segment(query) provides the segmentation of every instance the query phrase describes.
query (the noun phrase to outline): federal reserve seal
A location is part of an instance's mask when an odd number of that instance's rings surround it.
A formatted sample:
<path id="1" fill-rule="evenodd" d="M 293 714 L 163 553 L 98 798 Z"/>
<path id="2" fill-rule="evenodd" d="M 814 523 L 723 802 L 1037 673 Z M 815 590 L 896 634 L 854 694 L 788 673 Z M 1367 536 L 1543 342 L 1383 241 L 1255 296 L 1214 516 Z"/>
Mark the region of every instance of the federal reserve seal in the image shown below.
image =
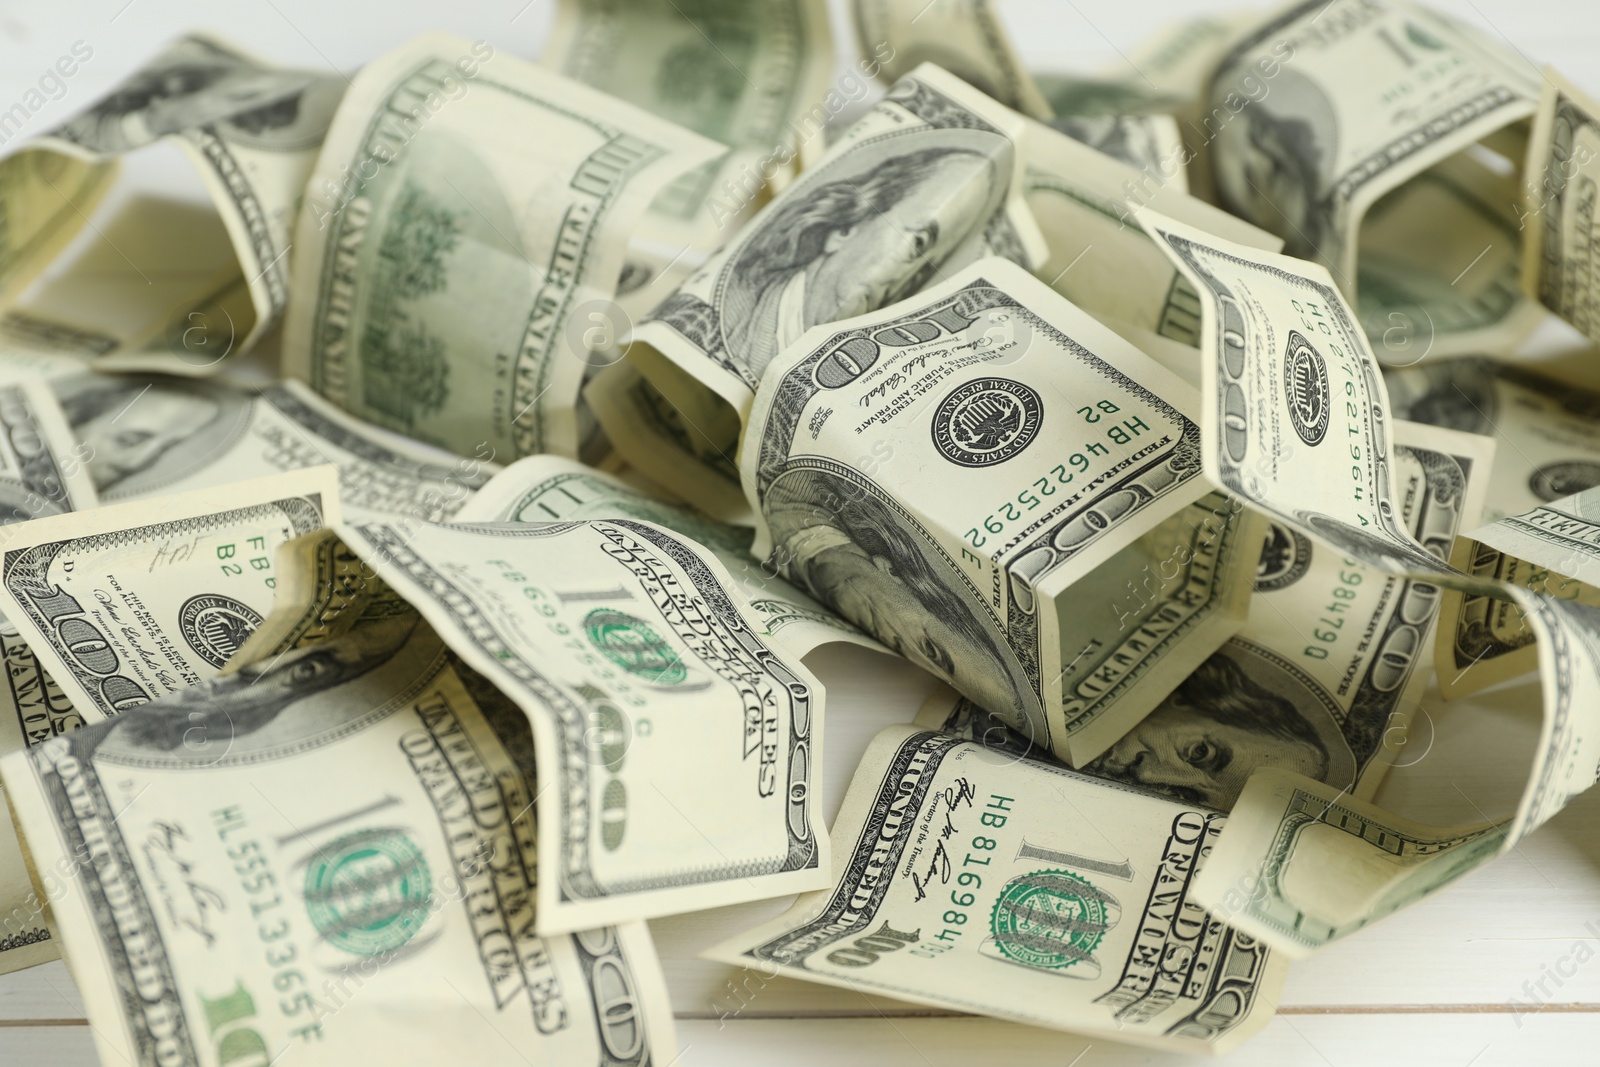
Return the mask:
<path id="1" fill-rule="evenodd" d="M 1093 952 L 1114 922 L 1115 899 L 1077 874 L 1060 870 L 1043 870 L 1011 880 L 1002 891 L 991 913 L 991 934 L 1001 955 L 1026 966 L 1059 971 L 1092 959 Z"/>
<path id="2" fill-rule="evenodd" d="M 210 665 L 221 669 L 263 621 L 262 616 L 243 602 L 223 595 L 203 594 L 191 597 L 180 606 L 178 618 L 180 632 L 189 646 Z"/>
<path id="3" fill-rule="evenodd" d="M 940 404 L 932 419 L 933 444 L 948 461 L 965 467 L 983 467 L 1003 462 L 1019 454 L 1035 439 L 1042 424 L 1043 407 L 1039 394 L 1026 384 L 1003 378 L 985 378 L 972 381 L 956 389 Z"/>
<path id="4" fill-rule="evenodd" d="M 427 921 L 432 898 L 430 870 L 420 849 L 404 833 L 389 828 L 355 831 L 319 850 L 308 867 L 304 882 L 304 899 L 310 921 L 321 936 L 331 945 L 356 956 L 371 957 L 395 951 L 410 941 Z"/>
<path id="5" fill-rule="evenodd" d="M 613 663 L 632 674 L 658 685 L 677 686 L 688 680 L 688 669 L 673 647 L 642 619 L 611 609 L 601 608 L 589 612 L 583 623 L 585 634 L 597 650 Z"/>
<path id="6" fill-rule="evenodd" d="M 1284 589 L 1298 581 L 1308 570 L 1312 555 L 1312 546 L 1309 538 L 1281 524 L 1271 523 L 1258 565 L 1254 586 L 1255 592 L 1270 592 Z"/>
<path id="7" fill-rule="evenodd" d="M 1285 389 L 1289 418 L 1298 436 L 1308 445 L 1318 445 L 1327 433 L 1330 418 L 1331 398 L 1326 360 L 1301 333 L 1290 330 L 1284 358 Z"/>

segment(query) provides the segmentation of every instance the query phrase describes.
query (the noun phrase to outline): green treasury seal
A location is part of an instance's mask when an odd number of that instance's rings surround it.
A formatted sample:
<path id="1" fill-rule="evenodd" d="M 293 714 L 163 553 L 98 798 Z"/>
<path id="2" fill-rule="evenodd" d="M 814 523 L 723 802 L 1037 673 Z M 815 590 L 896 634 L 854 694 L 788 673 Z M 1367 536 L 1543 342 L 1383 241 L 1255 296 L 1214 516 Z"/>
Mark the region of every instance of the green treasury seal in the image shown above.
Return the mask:
<path id="1" fill-rule="evenodd" d="M 589 640 L 604 656 L 623 669 L 654 684 L 669 686 L 680 685 L 688 678 L 688 670 L 674 648 L 642 619 L 613 609 L 601 608 L 590 611 L 584 620 L 585 632 Z"/>
<path id="2" fill-rule="evenodd" d="M 305 902 L 311 922 L 329 944 L 358 956 L 369 957 L 395 951 L 410 941 L 427 920 L 431 898 L 431 874 L 421 850 L 398 830 L 373 828 L 348 834 L 321 850 L 308 867 L 304 885 Z"/>
<path id="3" fill-rule="evenodd" d="M 1002 955 L 1026 966 L 1060 970 L 1089 959 L 1109 928 L 1108 905 L 1115 906 L 1116 900 L 1075 873 L 1048 869 L 1013 879 L 1003 888 L 991 914 L 991 930 L 996 946 Z"/>

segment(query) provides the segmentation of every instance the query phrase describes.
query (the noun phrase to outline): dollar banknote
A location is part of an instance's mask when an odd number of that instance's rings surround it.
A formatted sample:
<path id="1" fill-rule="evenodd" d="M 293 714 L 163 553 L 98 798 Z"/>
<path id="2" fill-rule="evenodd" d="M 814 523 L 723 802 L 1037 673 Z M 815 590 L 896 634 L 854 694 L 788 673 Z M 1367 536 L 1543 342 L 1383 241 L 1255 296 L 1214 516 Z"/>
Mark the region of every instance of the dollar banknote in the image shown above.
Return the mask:
<path id="1" fill-rule="evenodd" d="M 381 512 L 430 521 L 447 521 L 498 468 L 486 447 L 471 457 L 454 457 L 378 429 L 335 408 L 303 384 L 292 380 L 252 391 L 224 383 L 124 375 L 82 374 L 51 383 L 81 444 L 92 453 L 87 465 L 101 499 L 110 503 L 222 485 L 276 473 L 329 464 L 337 466 L 341 501 L 346 508 Z"/>
<path id="2" fill-rule="evenodd" d="M 1308 0 L 1267 16 L 1228 48 L 1213 75 L 1201 127 L 1208 139 L 1216 185 L 1226 207 L 1285 238 L 1288 252 L 1326 265 L 1357 309 L 1380 357 L 1410 363 L 1422 355 L 1507 350 L 1537 323 L 1521 295 L 1517 168 L 1525 148 L 1526 122 L 1538 100 L 1538 75 L 1510 48 L 1437 11 L 1404 0 Z"/>
<path id="3" fill-rule="evenodd" d="M 1385 370 L 1385 379 L 1394 417 L 1487 436 L 1497 442 L 1485 521 L 1495 521 L 1600 485 L 1600 394 L 1545 376 L 1528 368 L 1484 359 L 1460 359 Z"/>
<path id="4" fill-rule="evenodd" d="M 598 1065 L 663 1063 L 678 1053 L 664 983 L 643 923 L 545 938 L 536 934 L 535 776 L 528 720 L 414 618 L 367 628 L 222 676 L 0 760 L 2 774 L 103 1059 L 131 1063 L 335 1062 L 365 1059 L 386 1048 L 397 1058 L 512 1064 L 540 1061 Z"/>
<path id="5" fill-rule="evenodd" d="M 1325 268 L 1294 257 L 1272 254 L 1231 242 L 1143 209 L 1137 218 L 1202 297 L 1202 370 L 1201 457 L 1207 477 L 1215 484 L 1296 529 L 1305 529 L 1364 562 L 1398 571 L 1429 573 L 1446 568 L 1402 527 L 1394 496 L 1391 418 L 1381 373 L 1357 319 Z"/>
<path id="6" fill-rule="evenodd" d="M 36 518 L 95 508 L 97 500 L 87 463 L 93 454 L 74 440 L 58 405 L 44 382 L 28 377 L 0 386 L 0 525 L 0 546 L 6 543 L 14 525 Z M 0 757 L 75 728 L 82 721 L 10 622 L 0 617 L 0 656 L 4 659 L 5 681 L 0 686 Z M 58 952 L 39 898 L 32 892 L 15 833 L 0 794 L 0 974 L 57 958 Z"/>
<path id="7" fill-rule="evenodd" d="M 765 186 L 784 184 L 805 160 L 815 160 L 824 148 L 823 129 L 832 118 L 834 47 L 824 0 L 734 0 L 682 6 L 670 0 L 562 0 L 541 60 L 546 66 L 728 146 L 719 158 L 683 176 L 661 192 L 633 233 L 618 299 L 625 311 L 649 312 L 766 200 Z"/>
<path id="8" fill-rule="evenodd" d="M 98 722 L 216 675 L 273 605 L 273 554 L 279 544 L 338 520 L 337 477 L 332 467 L 318 467 L 216 487 L 45 518 L 0 529 L 0 607 L 84 719 Z"/>
<path id="9" fill-rule="evenodd" d="M 857 770 L 834 828 L 836 850 L 833 888 L 800 897 L 788 913 L 706 951 L 707 955 L 736 965 L 923 1004 L 1177 1051 L 1220 1053 L 1262 1027 L 1272 1016 L 1285 968 L 1274 952 L 1203 911 L 1189 890 L 1225 831 L 1227 816 L 1123 789 L 1076 773 L 1002 757 L 970 742 L 908 727 L 892 727 L 874 739 Z"/>
<path id="10" fill-rule="evenodd" d="M 1133 192 L 1137 199 L 1139 187 L 1157 185 L 1194 193 L 1211 203 L 1216 201 L 1201 103 L 1216 62 L 1230 43 L 1259 19 L 1258 13 L 1245 12 L 1193 14 L 1167 22 L 1097 72 L 1037 73 L 1035 80 L 1055 114 L 1050 125 L 1130 166 L 1140 173 Z"/>
<path id="11" fill-rule="evenodd" d="M 1329 549 L 1281 523 L 1273 523 L 1261 555 L 1248 621 L 1240 632 L 1190 675 L 1158 707 L 1082 771 L 1159 796 L 1224 811 L 1232 808 L 1253 772 L 1269 767 L 1288 768 L 1359 797 L 1370 797 L 1408 742 L 1410 719 L 1431 674 L 1429 648 L 1440 599 L 1438 586 L 1380 571 Z M 1429 549 L 1445 557 L 1458 526 L 1473 524 L 1482 505 L 1492 444 L 1477 436 L 1400 422 L 1396 424 L 1396 474 L 1408 526 Z M 1051 753 L 1004 719 L 945 689 L 925 702 L 916 724 L 959 736 L 1015 757 L 1054 763 Z M 1145 599 L 1161 593 L 1163 575 L 1153 572 L 1128 593 Z"/>
<path id="12" fill-rule="evenodd" d="M 821 601 L 990 710 L 1003 713 L 1076 766 L 1102 753 L 1242 625 L 1263 529 L 1246 510 L 1216 494 L 1200 475 L 1194 390 L 1020 268 L 989 258 L 900 304 L 809 332 L 771 367 L 756 400 L 740 461 L 747 495 L 759 512 L 755 552 Z M 1137 599 L 1127 592 L 1155 572 L 1171 579 L 1160 594 Z"/>
<path id="13" fill-rule="evenodd" d="M 1206 471 L 1286 527 L 1361 563 L 1432 586 L 1509 600 L 1522 612 L 1535 638 L 1544 685 L 1543 729 L 1529 778 L 1513 815 L 1493 829 L 1422 828 L 1345 798 L 1345 791 L 1282 764 L 1250 777 L 1232 810 L 1231 826 L 1193 890 L 1197 901 L 1240 929 L 1291 955 L 1302 955 L 1417 900 L 1516 843 L 1594 782 L 1600 751 L 1600 610 L 1451 569 L 1402 525 L 1395 475 L 1394 426 L 1378 363 L 1350 306 L 1321 266 L 1228 243 L 1144 212 L 1141 219 L 1203 295 L 1205 381 L 1211 400 L 1203 421 L 1202 448 Z"/>
<path id="14" fill-rule="evenodd" d="M 1032 267 L 1045 257 L 1043 240 L 1022 198 L 1024 119 L 939 69 L 925 66 L 899 80 L 888 96 L 840 137 L 821 161 L 789 186 L 636 329 L 627 353 L 710 450 L 732 458 L 755 392 L 772 360 L 810 327 L 875 310 L 986 254 L 995 253 Z M 734 519 L 743 507 L 737 486 L 723 478 L 727 464 L 704 467 L 664 438 L 627 452 L 630 430 L 618 429 L 615 437 L 626 458 L 652 479 L 717 518 Z"/>
<path id="15" fill-rule="evenodd" d="M 1129 207 L 1130 190 L 1155 210 L 1236 242 L 1275 252 L 1282 247 L 1281 239 L 1184 193 L 1182 185 L 1149 180 L 1136 169 L 1040 124 L 1029 123 L 1026 146 L 1025 196 L 1048 245 L 1048 258 L 1036 273 L 1057 291 L 1119 332 L 1132 328 L 1198 348 L 1200 341 L 1200 297 L 1137 223 Z"/>
<path id="16" fill-rule="evenodd" d="M 775 568 L 756 561 L 750 551 L 753 535 L 749 529 L 718 522 L 686 508 L 667 504 L 609 475 L 558 456 L 534 456 L 520 460 L 490 480 L 461 510 L 456 518 L 461 522 L 514 522 L 543 523 L 612 518 L 632 519 L 661 525 L 712 551 L 732 578 L 733 587 L 762 620 L 758 634 L 800 657 L 823 644 L 843 641 L 882 651 L 882 646 L 783 579 Z"/>
<path id="17" fill-rule="evenodd" d="M 1528 293 L 1592 339 L 1600 342 L 1600 222 L 1596 221 L 1597 184 L 1600 180 L 1600 104 L 1559 73 L 1546 69 L 1542 94 L 1527 157 L 1523 205 L 1524 261 L 1522 279 Z"/>
<path id="18" fill-rule="evenodd" d="M 1180 191 L 1187 191 L 1185 148 L 1177 120 L 1165 110 L 1178 104 L 1175 98 L 1135 82 L 1059 74 L 1036 76 L 1035 81 L 1053 113 L 1044 123 L 1065 135 Z"/>
<path id="19" fill-rule="evenodd" d="M 368 625 L 391 626 L 397 621 L 419 616 L 416 610 L 330 529 L 319 529 L 280 544 L 274 561 L 277 593 L 271 612 L 256 626 L 225 665 L 221 673 L 231 673 L 308 646 L 341 638 L 354 629 Z"/>
<path id="20" fill-rule="evenodd" d="M 94 508 L 98 501 L 90 470 L 94 454 L 92 446 L 77 442 L 47 384 L 30 376 L 0 386 L 0 546 L 7 544 L 15 532 L 14 525 L 35 519 Z"/>
<path id="21" fill-rule="evenodd" d="M 1432 674 L 1434 626 L 1439 615 L 1440 587 L 1428 580 L 1383 572 L 1312 540 L 1287 524 L 1273 523 L 1258 565 L 1248 619 L 1242 630 L 1177 686 L 1161 704 L 1084 770 L 1187 802 L 1227 810 L 1233 807 L 1251 774 L 1263 767 L 1289 769 L 1362 798 L 1371 797 L 1406 742 L 1411 717 Z M 1415 538 L 1441 560 L 1448 558 L 1457 532 L 1478 522 L 1493 445 L 1482 437 L 1396 422 L 1394 476 L 1402 521 Z M 1160 596 L 1168 583 L 1163 573 L 1151 572 L 1129 595 L 1138 599 Z"/>
<path id="22" fill-rule="evenodd" d="M 852 0 L 851 6 L 858 41 L 864 51 L 874 51 L 886 43 L 893 58 L 883 63 L 882 78 L 892 83 L 924 62 L 937 65 L 1008 107 L 1038 119 L 1050 119 L 1054 113 L 1029 72 L 1025 69 L 991 0 Z"/>
<path id="23" fill-rule="evenodd" d="M 1176 190 L 1187 190 L 1187 181 L 1182 164 L 1184 151 L 1181 133 L 1175 119 L 1168 115 L 1058 115 L 1047 122 L 1050 127 L 1145 174 L 1167 174 L 1166 180 Z"/>
<path id="24" fill-rule="evenodd" d="M 76 730 L 84 723 L 12 625 L 0 622 L 0 650 L 5 670 L 4 682 L 0 684 L 0 758 Z M 52 933 L 44 900 L 35 892 L 4 795 L 0 791 L 0 975 L 59 958 L 59 946 Z"/>
<path id="25" fill-rule="evenodd" d="M 0 165 L 30 200 L 39 222 L 20 229 L 22 247 L 7 254 L 30 260 L 29 274 L 38 272 L 51 258 L 28 250 L 29 244 L 58 250 L 70 232 L 88 224 L 88 214 L 119 157 L 162 140 L 177 145 L 198 170 L 220 215 L 235 256 L 226 284 L 238 293 L 235 353 L 248 349 L 284 316 L 289 296 L 288 254 L 294 221 L 314 160 L 347 83 L 342 75 L 281 67 L 252 56 L 233 45 L 208 36 L 192 35 L 175 40 L 84 111 L 30 143 L 30 150 Z M 182 349 L 160 358 L 147 352 L 147 368 L 182 374 L 216 373 L 223 361 L 188 358 Z M 195 293 L 192 308 L 203 313 L 216 298 L 216 291 Z M 140 248 L 127 248 L 131 262 L 149 261 Z M 155 309 L 157 323 L 165 319 L 167 308 Z"/>
<path id="26" fill-rule="evenodd" d="M 740 422 L 734 410 L 714 399 L 689 414 L 675 404 L 631 361 L 624 360 L 600 370 L 584 389 L 585 398 L 619 457 L 627 457 L 628 464 L 661 485 L 660 478 L 674 480 L 679 487 L 692 480 L 694 507 L 716 521 L 750 527 L 754 518 L 739 486 L 736 443 Z M 677 500 L 685 499 L 681 494 L 662 489 Z"/>
<path id="27" fill-rule="evenodd" d="M 1543 678 L 1543 725 L 1528 782 L 1512 817 L 1470 826 L 1426 826 L 1354 799 L 1335 789 L 1276 767 L 1253 776 L 1230 816 L 1230 828 L 1194 885 L 1194 898 L 1216 916 L 1291 957 L 1301 957 L 1416 902 L 1507 850 L 1594 783 L 1597 756 L 1595 707 L 1600 697 L 1600 610 L 1507 584 L 1498 590 L 1520 608 L 1537 638 Z"/>
<path id="28" fill-rule="evenodd" d="M 610 96 L 477 43 L 431 34 L 376 59 L 357 75 L 333 123 L 298 221 L 294 304 L 284 332 L 284 369 L 351 414 L 466 456 L 487 448 L 504 460 L 546 451 L 575 456 L 594 439 L 592 424 L 579 410 L 579 391 L 612 324 L 615 292 L 629 234 L 654 199 L 674 180 L 719 155 L 718 145 Z"/>
<path id="29" fill-rule="evenodd" d="M 115 349 L 120 343 L 116 337 L 16 308 L 0 312 L 0 381 L 10 382 L 22 378 L 54 378 L 81 374 L 89 369 L 93 358 Z"/>
<path id="30" fill-rule="evenodd" d="M 181 169 L 188 164 L 170 145 L 139 150 L 139 156 L 152 155 L 135 166 L 133 180 L 119 184 L 92 216 L 94 230 L 87 230 L 20 295 L 6 313 L 15 319 L 7 332 L 24 351 L 41 349 L 86 358 L 93 366 L 108 370 L 143 368 L 193 377 L 219 374 L 247 345 L 256 314 L 230 233 L 212 202 L 163 197 L 140 191 L 142 170 L 163 160 Z"/>
<path id="31" fill-rule="evenodd" d="M 44 147 L 23 148 L 0 161 L 0 304 L 10 304 L 71 242 L 83 225 L 81 215 L 92 213 L 114 184 L 119 168 L 116 160 L 88 159 L 64 155 Z"/>
<path id="32" fill-rule="evenodd" d="M 432 624 L 452 650 L 520 706 L 532 721 L 542 787 L 537 799 L 539 850 L 538 930 L 546 934 L 816 888 L 828 881 L 828 843 L 811 802 L 821 761 L 823 690 L 797 659 L 760 636 L 761 625 L 713 554 L 658 526 L 619 519 L 580 522 L 435 525 L 356 521 L 340 530 L 346 544 Z"/>
<path id="33" fill-rule="evenodd" d="M 1519 585 L 1540 594 L 1568 600 L 1600 609 L 1600 489 L 1589 489 L 1561 499 L 1539 504 L 1520 514 L 1508 516 L 1467 534 L 1456 547 L 1455 560 L 1462 569 L 1482 579 Z M 1535 633 L 1518 604 L 1494 597 L 1480 589 L 1448 589 L 1442 613 L 1442 637 L 1436 649 L 1441 691 L 1446 697 L 1462 696 L 1536 670 L 1540 665 Z"/>

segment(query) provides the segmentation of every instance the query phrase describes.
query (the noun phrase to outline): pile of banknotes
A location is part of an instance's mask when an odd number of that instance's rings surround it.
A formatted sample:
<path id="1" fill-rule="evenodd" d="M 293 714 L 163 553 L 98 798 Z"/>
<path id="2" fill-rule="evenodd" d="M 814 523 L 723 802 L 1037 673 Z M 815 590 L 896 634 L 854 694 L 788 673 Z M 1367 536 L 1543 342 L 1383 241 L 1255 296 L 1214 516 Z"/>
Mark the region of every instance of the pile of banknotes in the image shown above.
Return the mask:
<path id="1" fill-rule="evenodd" d="M 1288 963 L 1413 903 L 1515 845 L 1594 781 L 1600 761 L 1600 395 L 1529 363 L 1530 332 L 1565 331 L 1581 379 L 1600 333 L 1600 103 L 1491 35 L 1412 0 L 1322 0 L 1165 27 L 1110 73 L 1032 73 L 985 0 L 853 0 L 853 25 L 832 25 L 825 0 L 563 0 L 537 62 L 482 42 L 429 34 L 346 74 L 284 67 L 211 36 L 176 39 L 87 109 L 0 159 L 0 780 L 0 972 L 65 958 L 106 1064 L 427 1063 L 672 1064 L 673 1004 L 644 919 L 797 894 L 782 916 L 703 947 L 709 959 L 900 1000 L 1169 1049 L 1221 1052 L 1270 1020 Z M 1472 825 L 1424 826 L 1375 802 L 1426 691 L 1447 699 L 1536 675 L 1543 724 L 1516 809 Z M 831 826 L 820 806 L 828 695 L 805 656 L 834 641 L 909 660 L 943 682 L 918 716 L 871 741 Z M 130 193 L 131 157 L 159 144 L 202 180 L 212 206 Z"/>

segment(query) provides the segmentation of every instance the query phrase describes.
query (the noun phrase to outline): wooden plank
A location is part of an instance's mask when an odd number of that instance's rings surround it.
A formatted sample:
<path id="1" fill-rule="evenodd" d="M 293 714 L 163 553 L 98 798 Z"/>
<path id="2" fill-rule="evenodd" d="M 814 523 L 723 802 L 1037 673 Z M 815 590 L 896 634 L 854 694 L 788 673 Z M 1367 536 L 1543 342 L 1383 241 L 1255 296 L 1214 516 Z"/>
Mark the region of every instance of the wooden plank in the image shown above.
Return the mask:
<path id="1" fill-rule="evenodd" d="M 1215 1058 L 1170 1055 L 985 1019 L 868 1019 L 679 1022 L 678 1029 L 682 1067 L 732 1067 L 758 1063 L 765 1067 L 827 1067 L 907 1065 L 914 1067 L 971 1067 L 975 1064 L 1003 1063 L 1010 1067 L 1127 1067 L 1157 1064 L 1168 1067 L 1219 1063 Z M 1406 1063 L 1406 1067 L 1521 1067 L 1594 1062 L 1594 1038 L 1600 1031 L 1600 1014 L 1552 1013 L 1518 1021 L 1501 1014 L 1463 1013 L 1372 1016 L 1279 1016 L 1261 1033 L 1219 1061 L 1234 1067 L 1268 1067 Z"/>
<path id="2" fill-rule="evenodd" d="M 92 1034 L 87 1026 L 25 1026 L 0 1023 L 0 1067 L 96 1067 L 99 1063 L 94 1047 Z"/>

